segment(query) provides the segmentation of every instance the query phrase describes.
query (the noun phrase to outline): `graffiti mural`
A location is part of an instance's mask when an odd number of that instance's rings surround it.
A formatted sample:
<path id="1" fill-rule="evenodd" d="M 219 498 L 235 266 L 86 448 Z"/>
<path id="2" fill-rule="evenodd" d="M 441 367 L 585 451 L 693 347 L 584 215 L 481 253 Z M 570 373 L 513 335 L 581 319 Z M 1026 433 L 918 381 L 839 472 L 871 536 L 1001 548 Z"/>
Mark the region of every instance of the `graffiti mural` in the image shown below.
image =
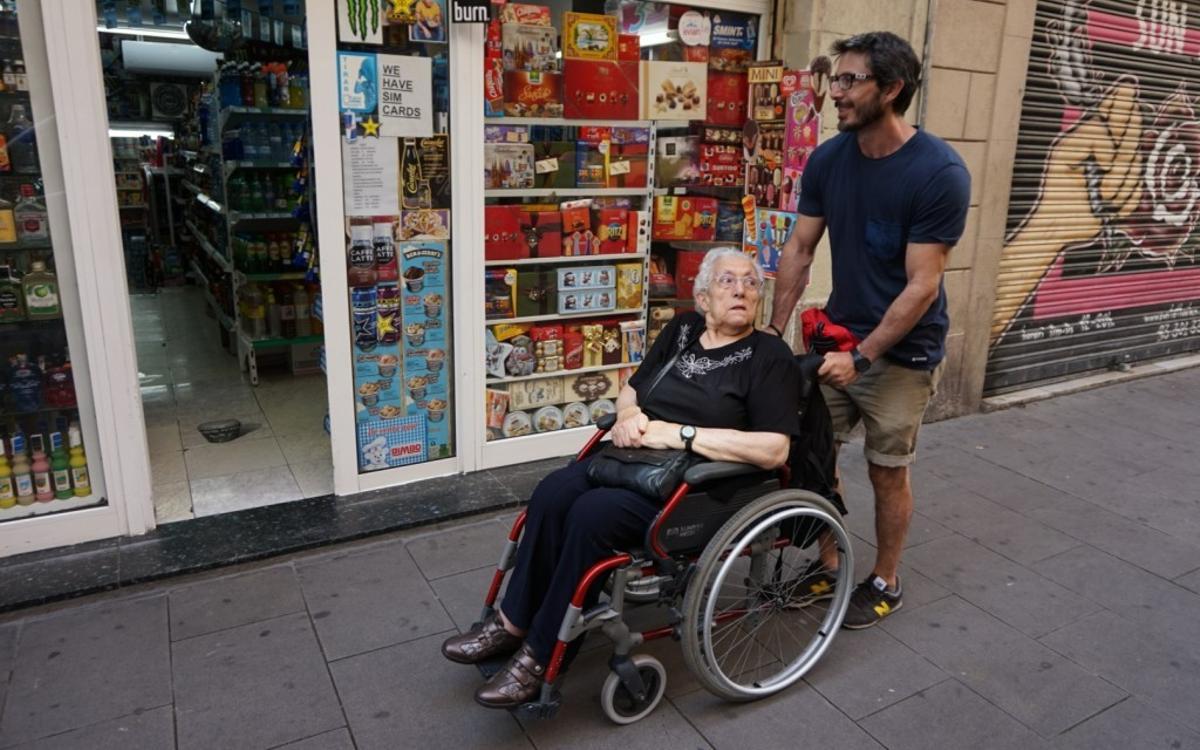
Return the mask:
<path id="1" fill-rule="evenodd" d="M 1043 0 L 1039 4 L 1026 86 L 1009 209 L 1009 225 L 996 281 L 997 296 L 985 390 L 992 392 L 1097 368 L 1200 348 L 1200 100 L 1200 30 L 1189 25 L 1200 18 L 1200 3 L 1177 0 Z"/>

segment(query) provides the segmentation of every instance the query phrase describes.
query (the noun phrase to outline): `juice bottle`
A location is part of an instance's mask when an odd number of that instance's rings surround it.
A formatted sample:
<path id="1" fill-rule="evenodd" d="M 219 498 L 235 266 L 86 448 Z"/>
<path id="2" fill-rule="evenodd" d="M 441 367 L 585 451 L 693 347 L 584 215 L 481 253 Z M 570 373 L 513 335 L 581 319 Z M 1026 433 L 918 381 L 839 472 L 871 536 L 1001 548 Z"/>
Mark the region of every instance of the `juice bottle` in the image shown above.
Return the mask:
<path id="1" fill-rule="evenodd" d="M 55 275 L 46 269 L 44 262 L 39 260 L 32 263 L 30 272 L 23 277 L 22 282 L 26 311 L 26 315 L 30 320 L 58 318 L 62 316 L 58 285 Z"/>
<path id="2" fill-rule="evenodd" d="M 303 285 L 297 285 L 292 296 L 295 309 L 295 319 L 296 335 L 299 337 L 306 337 L 312 335 L 311 322 L 311 315 L 310 298 L 307 291 Z"/>
<path id="3" fill-rule="evenodd" d="M 13 485 L 17 503 L 24 506 L 33 504 L 36 498 L 34 488 L 31 466 L 25 452 L 26 448 L 24 435 L 19 431 L 11 437 Z"/>
<path id="4" fill-rule="evenodd" d="M 63 439 L 62 432 L 51 433 L 51 458 L 50 465 L 54 494 L 57 499 L 70 499 L 73 495 L 68 454 Z"/>
<path id="5" fill-rule="evenodd" d="M 36 136 L 33 123 L 27 117 L 24 104 L 13 104 L 9 119 L 5 128 L 5 133 L 8 143 L 8 152 L 12 167 L 16 172 L 36 172 L 38 168 L 36 140 Z"/>
<path id="6" fill-rule="evenodd" d="M 37 195 L 32 184 L 21 184 L 20 189 L 21 196 L 16 202 L 13 212 L 20 238 L 22 242 L 45 240 L 49 238 L 49 228 L 47 208 L 44 202 Z"/>
<path id="7" fill-rule="evenodd" d="M 269 105 L 267 71 L 265 65 L 253 70 L 253 99 L 252 106 L 260 108 L 267 108 Z"/>
<path id="8" fill-rule="evenodd" d="M 267 296 L 267 329 L 269 338 L 280 338 L 282 333 L 280 308 L 276 297 L 273 291 L 268 291 Z"/>
<path id="9" fill-rule="evenodd" d="M 88 472 L 87 461 L 78 424 L 72 424 L 69 429 L 70 452 L 68 462 L 73 488 L 73 494 L 77 497 L 84 497 L 91 494 L 90 479 Z"/>
<path id="10" fill-rule="evenodd" d="M 0 448 L 0 509 L 7 509 L 16 505 L 16 498 L 13 480 L 13 474 L 4 451 Z"/>
<path id="11" fill-rule="evenodd" d="M 53 490 L 50 465 L 44 447 L 44 439 L 42 434 L 36 434 L 30 436 L 30 443 L 32 451 L 32 461 L 31 466 L 36 500 L 40 502 L 47 502 L 53 500 L 55 496 Z"/>
<path id="12" fill-rule="evenodd" d="M 294 302 L 292 291 L 285 286 L 279 296 L 280 305 L 281 333 L 284 338 L 288 339 L 295 338 L 297 334 L 296 308 Z"/>
<path id="13" fill-rule="evenodd" d="M 16 221 L 13 204 L 4 198 L 0 198 L 0 244 L 9 244 L 18 242 L 18 237 Z M 4 139 L 1 134 L 0 139 Z"/>

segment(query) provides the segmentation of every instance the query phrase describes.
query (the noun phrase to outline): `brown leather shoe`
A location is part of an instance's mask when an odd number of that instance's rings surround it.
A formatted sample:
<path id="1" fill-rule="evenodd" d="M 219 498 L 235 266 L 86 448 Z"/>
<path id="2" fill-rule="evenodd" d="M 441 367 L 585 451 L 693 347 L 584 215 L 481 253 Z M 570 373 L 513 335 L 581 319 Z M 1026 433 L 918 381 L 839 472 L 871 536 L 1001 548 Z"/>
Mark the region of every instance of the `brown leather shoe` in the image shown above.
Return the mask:
<path id="1" fill-rule="evenodd" d="M 466 633 L 449 638 L 442 644 L 442 653 L 449 660 L 463 664 L 475 664 L 497 656 L 505 656 L 514 652 L 520 647 L 524 638 L 510 634 L 504 627 L 497 613 L 479 626 Z"/>
<path id="2" fill-rule="evenodd" d="M 475 701 L 483 706 L 491 708 L 515 708 L 538 697 L 544 682 L 545 667 L 536 660 L 529 645 L 524 645 L 512 658 L 506 668 L 495 674 L 475 692 Z"/>

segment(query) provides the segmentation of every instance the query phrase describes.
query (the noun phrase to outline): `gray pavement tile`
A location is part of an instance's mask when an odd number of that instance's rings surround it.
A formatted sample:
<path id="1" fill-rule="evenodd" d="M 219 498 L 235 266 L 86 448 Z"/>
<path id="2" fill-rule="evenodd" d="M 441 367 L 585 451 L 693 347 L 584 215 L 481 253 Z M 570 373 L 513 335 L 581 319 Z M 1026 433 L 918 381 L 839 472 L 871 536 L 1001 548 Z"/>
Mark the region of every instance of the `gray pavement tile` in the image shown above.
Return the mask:
<path id="1" fill-rule="evenodd" d="M 426 578 L 431 580 L 490 565 L 494 566 L 499 559 L 507 538 L 508 527 L 492 519 L 477 523 L 467 523 L 452 529 L 412 538 L 407 541 L 408 551 Z"/>
<path id="2" fill-rule="evenodd" d="M 1003 507 L 967 490 L 950 485 L 922 498 L 924 511 L 947 527 L 1013 561 L 1025 564 L 1057 554 L 1078 545 L 1078 541 L 1037 521 Z"/>
<path id="3" fill-rule="evenodd" d="M 1046 737 L 1051 737 L 1126 697 L 1125 692 L 1082 670 L 1042 644 L 1015 630 L 958 597 L 948 597 L 903 620 L 886 620 L 883 625 L 889 633 L 1016 719 Z"/>
<path id="4" fill-rule="evenodd" d="M 157 708 L 91 725 L 31 742 L 14 746 L 8 750 L 175 750 L 173 710 L 170 705 Z"/>
<path id="5" fill-rule="evenodd" d="M 1090 547 L 1081 547 L 1033 565 L 1035 571 L 1143 627 L 1150 633 L 1159 633 L 1163 638 L 1200 643 L 1200 596 L 1169 581 Z"/>
<path id="6" fill-rule="evenodd" d="M 280 746 L 272 750 L 355 750 L 353 741 L 348 730 L 344 727 L 336 730 Z"/>
<path id="7" fill-rule="evenodd" d="M 841 630 L 828 650 L 806 676 L 805 681 L 852 719 L 860 719 L 947 679 L 948 675 L 928 660 L 898 641 L 881 627 L 857 631 Z"/>
<path id="8" fill-rule="evenodd" d="M 961 597 L 1028 635 L 1037 637 L 1078 619 L 1099 608 L 1086 599 L 988 550 L 980 545 L 960 537 L 949 537 L 930 542 L 907 552 L 905 556 L 906 563 Z"/>
<path id="9" fill-rule="evenodd" d="M 802 681 L 774 696 L 750 703 L 732 703 L 724 701 L 702 690 L 671 700 L 678 709 L 717 750 L 737 748 L 799 747 L 878 750 L 880 745 L 824 698 Z"/>
<path id="10" fill-rule="evenodd" d="M 0 717 L 2 717 L 5 704 L 13 658 L 20 625 L 15 623 L 0 627 Z"/>
<path id="11" fill-rule="evenodd" d="M 1074 498 L 1067 493 L 988 460 L 969 445 L 965 449 L 940 452 L 935 460 L 922 464 L 919 470 L 926 470 L 948 480 L 954 484 L 1016 512 L 1026 513 Z"/>
<path id="12" fill-rule="evenodd" d="M 522 725 L 535 746 L 540 749 L 563 748 L 586 748 L 590 750 L 660 750 L 664 748 L 709 748 L 709 744 L 666 698 L 649 716 L 634 724 L 618 728 L 605 717 L 600 706 L 599 697 L 603 682 L 609 671 L 607 664 L 609 653 L 606 649 L 583 653 L 576 660 L 562 682 L 562 706 L 554 720 L 523 721 Z M 668 674 L 668 686 L 673 675 Z"/>
<path id="13" fill-rule="evenodd" d="M 1179 576 L 1175 580 L 1176 583 L 1187 588 L 1196 593 L 1200 593 L 1200 568 L 1187 574 Z"/>
<path id="14" fill-rule="evenodd" d="M 402 544 L 396 542 L 359 553 L 349 553 L 323 558 L 319 561 L 297 566 L 303 591 L 327 659 L 333 660 L 451 629 L 452 623 Z"/>
<path id="15" fill-rule="evenodd" d="M 75 607 L 23 624 L 3 716 L 0 720 L 0 747 L 35 739 L 168 704 L 172 701 L 166 596 L 122 600 L 84 607 Z"/>
<path id="16" fill-rule="evenodd" d="M 1153 706 L 1131 697 L 1078 725 L 1053 740 L 1056 750 L 1093 750 L 1097 748 L 1171 748 L 1175 750 L 1200 750 L 1200 734 L 1191 731 L 1156 710 Z"/>
<path id="17" fill-rule="evenodd" d="M 430 583 L 435 594 L 459 631 L 465 632 L 478 620 L 482 610 L 485 596 L 495 571 L 494 567 L 476 570 L 445 577 Z M 503 590 L 496 603 L 502 602 Z"/>
<path id="18" fill-rule="evenodd" d="M 306 614 L 297 613 L 172 643 L 173 666 L 179 750 L 237 747 L 272 747 L 346 725 L 318 643 Z"/>
<path id="19" fill-rule="evenodd" d="M 173 641 L 188 638 L 304 610 L 304 601 L 293 569 L 287 565 L 271 567 L 245 574 L 219 578 L 170 590 L 171 633 Z"/>
<path id="20" fill-rule="evenodd" d="M 859 723 L 889 750 L 928 750 L 932 748 L 969 748 L 973 750 L 1040 750 L 1048 747 L 1044 740 L 1017 721 L 956 680 L 950 679 L 873 715 Z"/>
<path id="21" fill-rule="evenodd" d="M 402 746 L 412 748 L 465 748 L 485 746 L 499 750 L 530 747 L 518 724 L 508 712 L 485 709 L 475 704 L 472 693 L 483 681 L 475 667 L 451 663 L 440 656 L 441 637 L 433 636 L 338 661 L 329 665 L 358 750 L 390 750 Z"/>
<path id="22" fill-rule="evenodd" d="M 1142 627 L 1111 612 L 1100 611 L 1040 639 L 1044 644 L 1171 716 L 1193 730 L 1200 730 L 1200 658 L 1193 643 L 1182 643 L 1146 638 Z"/>

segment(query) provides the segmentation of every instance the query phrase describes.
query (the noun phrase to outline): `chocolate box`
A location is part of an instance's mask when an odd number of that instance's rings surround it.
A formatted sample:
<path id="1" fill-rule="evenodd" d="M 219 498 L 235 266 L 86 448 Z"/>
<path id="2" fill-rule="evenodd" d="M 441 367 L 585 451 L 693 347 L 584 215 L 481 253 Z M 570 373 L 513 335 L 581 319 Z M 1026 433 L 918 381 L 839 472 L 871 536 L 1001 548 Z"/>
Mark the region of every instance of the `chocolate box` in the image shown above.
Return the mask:
<path id="1" fill-rule="evenodd" d="M 557 72 L 519 71 L 504 71 L 504 105 L 505 117 L 563 117 L 562 90 L 562 74 Z"/>
<path id="2" fill-rule="evenodd" d="M 574 142 L 564 141 L 548 141 L 535 143 L 535 185 L 539 188 L 576 188 L 576 146 Z"/>
<path id="3" fill-rule="evenodd" d="M 485 269 L 485 318 L 490 319 L 509 318 L 513 317 L 516 307 L 515 290 L 517 274 L 515 269 L 511 268 Z"/>
<path id="4" fill-rule="evenodd" d="M 485 143 L 529 143 L 529 126 L 523 125 L 485 125 Z"/>
<path id="5" fill-rule="evenodd" d="M 564 64 L 564 84 L 563 116 L 570 118 L 608 120 L 636 120 L 639 116 L 639 63 L 598 60 L 565 59 Z"/>
<path id="6" fill-rule="evenodd" d="M 502 25 L 502 56 L 505 71 L 559 71 L 559 61 L 557 55 L 557 33 L 553 27 L 547 26 L 507 23 Z"/>
<path id="7" fill-rule="evenodd" d="M 500 57 L 486 57 L 484 61 L 484 77 L 483 81 L 485 94 L 484 105 L 484 113 L 486 117 L 496 117 L 504 115 L 503 62 Z"/>
<path id="8" fill-rule="evenodd" d="M 714 240 L 719 241 L 728 241 L 740 244 L 742 242 L 745 217 L 745 212 L 739 203 L 727 201 L 721 201 L 718 205 L 718 209 L 716 230 Z"/>
<path id="9" fill-rule="evenodd" d="M 725 145 L 739 145 L 743 143 L 743 130 L 741 126 L 737 127 L 725 127 L 705 125 L 702 130 L 702 141 L 706 143 L 711 143 Z"/>
<path id="10" fill-rule="evenodd" d="M 518 268 L 516 290 L 516 313 L 518 317 L 552 314 L 557 310 L 557 275 L 552 271 L 548 271 Z"/>
<path id="11" fill-rule="evenodd" d="M 557 297 L 558 305 L 558 314 L 566 314 L 596 312 L 598 313 L 611 311 L 615 309 L 616 295 L 615 287 L 600 289 L 592 289 L 567 292 L 560 289 Z"/>
<path id="12" fill-rule="evenodd" d="M 602 340 L 602 365 L 613 365 L 622 363 L 623 359 L 623 352 L 620 326 L 616 323 L 604 325 Z"/>
<path id="13" fill-rule="evenodd" d="M 649 252 L 651 239 L 652 211 L 631 210 L 628 215 L 629 223 L 626 252 L 644 254 Z"/>
<path id="14" fill-rule="evenodd" d="M 563 13 L 562 50 L 564 59 L 617 60 L 618 46 L 617 17 L 613 16 L 567 11 Z"/>
<path id="15" fill-rule="evenodd" d="M 512 260 L 528 257 L 528 247 L 521 231 L 521 206 L 485 206 L 484 224 L 485 236 L 485 260 Z"/>
<path id="16" fill-rule="evenodd" d="M 534 147 L 530 144 L 485 144 L 485 164 L 484 181 L 485 189 L 527 189 L 534 187 Z"/>
<path id="17" fill-rule="evenodd" d="M 628 223 L 628 209 L 602 209 L 595 212 L 593 223 L 596 233 L 600 239 L 599 253 L 604 254 L 617 254 L 625 252 L 627 245 Z"/>
<path id="18" fill-rule="evenodd" d="M 702 63 L 659 61 L 642 61 L 641 66 L 642 111 L 645 117 L 658 120 L 705 120 L 707 113 L 707 66 Z"/>
<path id="19" fill-rule="evenodd" d="M 717 199 L 689 196 L 656 196 L 652 234 L 654 240 L 677 240 L 710 241 L 715 235 Z"/>
<path id="20" fill-rule="evenodd" d="M 648 179 L 648 144 L 642 143 L 634 143 L 620 144 L 613 143 L 610 147 L 607 187 L 632 188 L 646 187 Z"/>
<path id="21" fill-rule="evenodd" d="M 689 299 L 694 298 L 694 282 L 706 253 L 695 251 L 679 251 L 676 255 L 676 270 L 677 296 L 682 299 Z"/>
<path id="22" fill-rule="evenodd" d="M 563 203 L 562 208 L 563 236 L 563 255 L 572 256 L 593 255 L 599 252 L 599 238 L 591 229 L 590 200 L 572 203 Z"/>
<path id="23" fill-rule="evenodd" d="M 556 269 L 557 277 L 557 288 L 563 292 L 570 291 L 613 287 L 616 282 L 616 267 L 611 265 L 572 266 Z"/>
<path id="24" fill-rule="evenodd" d="M 607 186 L 607 158 L 600 144 L 591 144 L 579 142 L 575 153 L 576 187 L 596 187 L 601 188 Z"/>
<path id="25" fill-rule="evenodd" d="M 561 376 L 550 377 L 509 383 L 508 391 L 511 399 L 511 410 L 531 409 L 564 402 L 563 380 Z"/>
<path id="26" fill-rule="evenodd" d="M 528 252 L 528 257 L 561 257 L 563 247 L 562 238 L 562 214 L 557 211 L 522 211 L 520 215 L 520 230 Z"/>
<path id="27" fill-rule="evenodd" d="M 499 21 L 503 24 L 514 23 L 528 25 L 551 26 L 552 22 L 550 8 L 545 6 L 517 3 L 506 3 L 500 7 Z"/>
<path id="28" fill-rule="evenodd" d="M 700 178 L 699 159 L 699 138 L 695 136 L 657 138 L 656 150 L 655 182 L 658 187 L 670 187 L 694 184 Z"/>
<path id="29" fill-rule="evenodd" d="M 563 394 L 565 399 L 589 401 L 602 398 L 616 399 L 619 394 L 620 388 L 619 378 L 615 372 L 609 371 L 562 376 Z M 589 335 L 594 330 L 593 326 L 581 326 L 581 332 L 585 346 Z M 597 341 L 602 341 L 604 327 L 600 326 L 599 336 L 595 337 Z"/>
<path id="30" fill-rule="evenodd" d="M 713 13 L 710 43 L 709 67 L 719 71 L 740 72 L 746 70 L 747 66 L 754 58 L 754 54 L 757 44 L 757 21 L 754 17 L 727 13 Z"/>
<path id="31" fill-rule="evenodd" d="M 640 61 L 640 37 L 636 34 L 628 34 L 620 33 L 618 37 L 617 59 L 621 61 Z"/>
<path id="32" fill-rule="evenodd" d="M 733 187 L 743 184 L 744 170 L 741 147 L 727 145 L 699 144 L 700 156 L 699 167 L 700 175 L 699 184 L 707 186 Z"/>
<path id="33" fill-rule="evenodd" d="M 751 65 L 748 69 L 748 102 L 750 119 L 760 121 L 783 120 L 785 112 L 786 97 L 783 93 L 780 85 L 783 78 L 784 67 L 776 61 Z"/>
<path id="34" fill-rule="evenodd" d="M 623 309 L 641 308 L 644 288 L 644 268 L 642 262 L 627 262 L 616 264 L 616 274 L 617 282 L 616 286 L 617 296 L 616 303 L 618 308 Z"/>
<path id="35" fill-rule="evenodd" d="M 708 73 L 707 92 L 707 112 L 706 125 L 741 127 L 747 119 L 748 111 L 748 89 L 747 76 L 743 73 L 723 72 L 709 69 Z"/>

